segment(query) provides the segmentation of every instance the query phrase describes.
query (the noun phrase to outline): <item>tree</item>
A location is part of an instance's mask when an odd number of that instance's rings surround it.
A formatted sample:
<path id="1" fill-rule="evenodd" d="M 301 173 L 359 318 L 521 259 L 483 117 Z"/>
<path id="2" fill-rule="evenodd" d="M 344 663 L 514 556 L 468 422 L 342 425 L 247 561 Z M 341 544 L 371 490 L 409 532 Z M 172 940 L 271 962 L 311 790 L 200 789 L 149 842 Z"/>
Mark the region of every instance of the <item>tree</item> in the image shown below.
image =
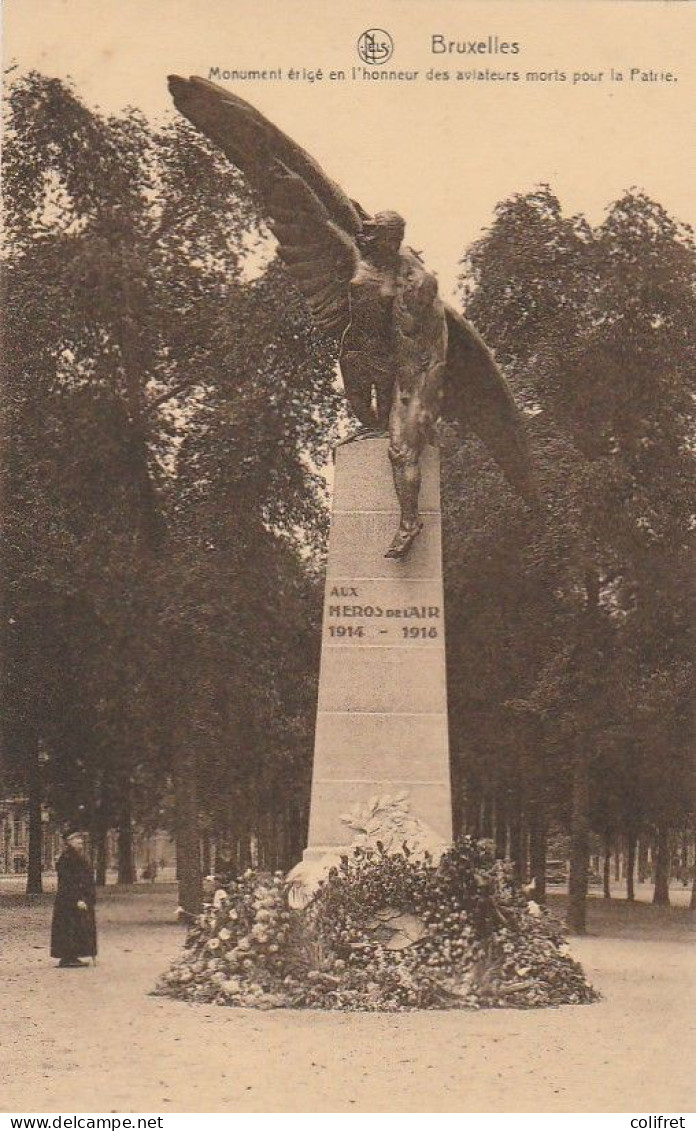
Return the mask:
<path id="1" fill-rule="evenodd" d="M 217 635 L 203 604 L 228 582 L 252 640 L 265 620 L 254 563 L 257 551 L 267 545 L 269 560 L 286 558 L 300 578 L 307 567 L 307 548 L 321 544 L 326 514 L 317 466 L 324 457 L 337 398 L 331 352 L 310 332 L 305 313 L 274 268 L 256 281 L 244 272 L 259 229 L 252 202 L 236 172 L 182 122 L 153 131 L 136 111 L 108 117 L 91 110 L 63 82 L 34 74 L 20 77 L 9 92 L 5 175 L 7 242 L 5 261 L 7 432 L 13 439 L 3 471 L 10 508 L 6 591 L 10 643 L 6 695 L 12 706 L 5 735 L 6 761 L 20 767 L 32 764 L 21 752 L 43 742 L 48 755 L 44 792 L 60 816 L 87 820 L 101 844 L 107 827 L 121 822 L 125 864 L 131 815 L 168 807 L 166 774 L 173 774 L 183 904 L 194 906 L 199 892 L 198 825 L 205 758 L 192 753 L 191 738 L 203 694 L 197 680 L 202 655 L 211 669 Z M 243 702 L 250 681 L 233 650 L 240 623 L 228 621 L 232 637 L 217 679 Z M 256 772 L 245 751 L 241 778 L 244 789 Z M 266 658 L 274 672 L 288 658 L 287 648 Z M 300 583 L 291 600 L 305 601 Z M 186 636 L 195 624 L 196 648 Z M 258 682 L 268 675 L 256 664 Z"/>
<path id="2" fill-rule="evenodd" d="M 610 207 L 606 221 L 595 230 L 581 217 L 565 218 L 551 190 L 545 187 L 500 204 L 491 230 L 467 252 L 462 279 L 467 312 L 494 347 L 528 412 L 549 519 L 543 528 L 527 524 L 517 548 L 525 578 L 535 569 L 552 588 L 553 597 L 541 627 L 539 649 L 531 656 L 527 637 L 509 635 L 520 615 L 509 616 L 504 590 L 498 638 L 533 662 L 520 676 L 517 708 L 532 714 L 543 726 L 543 763 L 550 769 L 561 750 L 568 798 L 572 779 L 571 922 L 583 931 L 588 834 L 592 817 L 606 829 L 606 805 L 597 805 L 598 784 L 612 777 L 614 798 L 629 797 L 631 807 L 611 813 L 613 826 L 635 830 L 648 819 L 674 820 L 678 796 L 694 807 L 683 756 L 687 738 L 684 680 L 690 667 L 684 643 L 688 620 L 683 583 L 693 509 L 693 362 L 696 339 L 692 301 L 694 254 L 692 234 L 636 189 Z M 667 766 L 646 750 L 648 703 L 657 686 L 670 689 L 662 703 L 660 748 L 667 756 Z M 493 695 L 490 716 L 499 734 L 505 732 L 504 702 Z M 656 792 L 647 785 L 656 772 L 662 787 Z"/>

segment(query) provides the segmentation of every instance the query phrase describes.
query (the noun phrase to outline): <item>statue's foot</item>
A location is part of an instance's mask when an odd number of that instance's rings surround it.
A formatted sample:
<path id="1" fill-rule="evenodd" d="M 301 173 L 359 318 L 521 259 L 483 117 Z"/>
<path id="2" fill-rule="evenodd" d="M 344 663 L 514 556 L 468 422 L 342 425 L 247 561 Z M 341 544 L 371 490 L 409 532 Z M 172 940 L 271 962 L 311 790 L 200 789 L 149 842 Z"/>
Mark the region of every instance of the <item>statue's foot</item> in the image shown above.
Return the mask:
<path id="1" fill-rule="evenodd" d="M 412 544 L 423 529 L 423 522 L 417 522 L 413 527 L 400 527 L 395 536 L 389 548 L 385 554 L 385 558 L 402 559 L 406 557 Z"/>

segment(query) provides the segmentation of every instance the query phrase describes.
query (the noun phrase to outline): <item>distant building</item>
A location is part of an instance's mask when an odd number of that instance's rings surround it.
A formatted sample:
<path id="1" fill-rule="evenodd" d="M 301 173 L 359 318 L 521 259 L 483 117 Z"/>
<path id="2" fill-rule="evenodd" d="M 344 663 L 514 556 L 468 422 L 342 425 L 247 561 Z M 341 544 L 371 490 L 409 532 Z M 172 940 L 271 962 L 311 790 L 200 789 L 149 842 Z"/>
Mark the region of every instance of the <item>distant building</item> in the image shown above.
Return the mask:
<path id="1" fill-rule="evenodd" d="M 0 874 L 21 874 L 27 872 L 29 839 L 29 821 L 28 802 L 26 798 L 17 797 L 0 800 Z M 55 861 L 61 850 L 62 844 L 60 832 L 56 824 L 52 822 L 47 809 L 42 809 L 42 864 L 45 871 L 55 870 Z"/>
<path id="2" fill-rule="evenodd" d="M 29 822 L 28 802 L 25 797 L 0 799 L 0 875 L 25 874 L 28 868 Z M 137 879 L 149 878 L 175 866 L 175 852 L 174 843 L 169 833 L 161 829 L 149 835 L 134 829 L 133 839 L 136 875 Z M 55 871 L 55 862 L 63 847 L 59 824 L 51 820 L 48 810 L 42 808 L 42 867 L 45 872 Z M 115 830 L 110 830 L 107 839 L 107 870 L 116 870 L 118 857 L 118 838 Z"/>

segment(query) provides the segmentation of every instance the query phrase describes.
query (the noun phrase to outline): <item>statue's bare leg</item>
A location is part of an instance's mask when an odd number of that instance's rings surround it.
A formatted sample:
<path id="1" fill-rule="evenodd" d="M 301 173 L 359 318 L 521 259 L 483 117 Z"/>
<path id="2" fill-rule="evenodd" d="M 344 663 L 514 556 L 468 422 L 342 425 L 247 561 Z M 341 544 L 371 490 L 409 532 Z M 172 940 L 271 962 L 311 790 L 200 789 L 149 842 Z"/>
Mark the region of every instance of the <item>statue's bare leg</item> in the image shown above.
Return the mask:
<path id="1" fill-rule="evenodd" d="M 351 365 L 353 354 L 347 351 L 341 361 L 344 389 L 351 410 L 360 422 L 360 426 L 336 444 L 336 448 L 354 441 L 367 438 L 384 438 L 388 433 L 388 408 L 386 415 L 380 411 L 379 396 L 379 389 L 384 380 L 381 374 L 374 374 L 369 370 L 364 372 L 362 366 Z M 376 387 L 378 396 L 373 393 Z"/>
<path id="2" fill-rule="evenodd" d="M 418 507 L 421 480 L 420 459 L 427 435 L 420 422 L 419 401 L 417 393 L 410 394 L 401 390 L 397 384 L 389 423 L 390 431 L 389 457 L 391 462 L 395 488 L 401 511 L 399 527 L 385 556 L 391 558 L 404 558 L 422 528 Z"/>
<path id="3" fill-rule="evenodd" d="M 389 422 L 390 440 L 389 452 L 396 492 L 401 509 L 400 524 L 385 557 L 403 559 L 423 527 L 419 514 L 419 497 L 421 481 L 420 460 L 425 443 L 432 439 L 441 401 L 441 365 L 436 365 L 419 377 L 410 388 L 398 381 L 395 386 Z"/>

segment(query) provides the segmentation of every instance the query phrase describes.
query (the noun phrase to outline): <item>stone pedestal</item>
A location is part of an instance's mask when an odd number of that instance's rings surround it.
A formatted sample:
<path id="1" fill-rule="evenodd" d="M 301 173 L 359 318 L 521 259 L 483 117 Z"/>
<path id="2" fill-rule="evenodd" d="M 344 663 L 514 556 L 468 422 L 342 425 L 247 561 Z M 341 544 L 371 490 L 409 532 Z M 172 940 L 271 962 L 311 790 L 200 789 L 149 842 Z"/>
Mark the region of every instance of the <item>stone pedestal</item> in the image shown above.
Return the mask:
<path id="1" fill-rule="evenodd" d="M 345 820 L 396 798 L 396 819 L 407 832 L 415 820 L 426 830 L 433 849 L 449 847 L 453 833 L 447 717 L 439 475 L 439 455 L 432 446 L 425 451 L 420 506 L 424 528 L 404 562 L 383 557 L 400 520 L 385 439 L 363 439 L 340 447 L 337 452 L 334 497 L 324 604 L 322 649 L 308 844 L 303 860 L 308 864 L 344 849 L 356 840 L 355 822 Z"/>

